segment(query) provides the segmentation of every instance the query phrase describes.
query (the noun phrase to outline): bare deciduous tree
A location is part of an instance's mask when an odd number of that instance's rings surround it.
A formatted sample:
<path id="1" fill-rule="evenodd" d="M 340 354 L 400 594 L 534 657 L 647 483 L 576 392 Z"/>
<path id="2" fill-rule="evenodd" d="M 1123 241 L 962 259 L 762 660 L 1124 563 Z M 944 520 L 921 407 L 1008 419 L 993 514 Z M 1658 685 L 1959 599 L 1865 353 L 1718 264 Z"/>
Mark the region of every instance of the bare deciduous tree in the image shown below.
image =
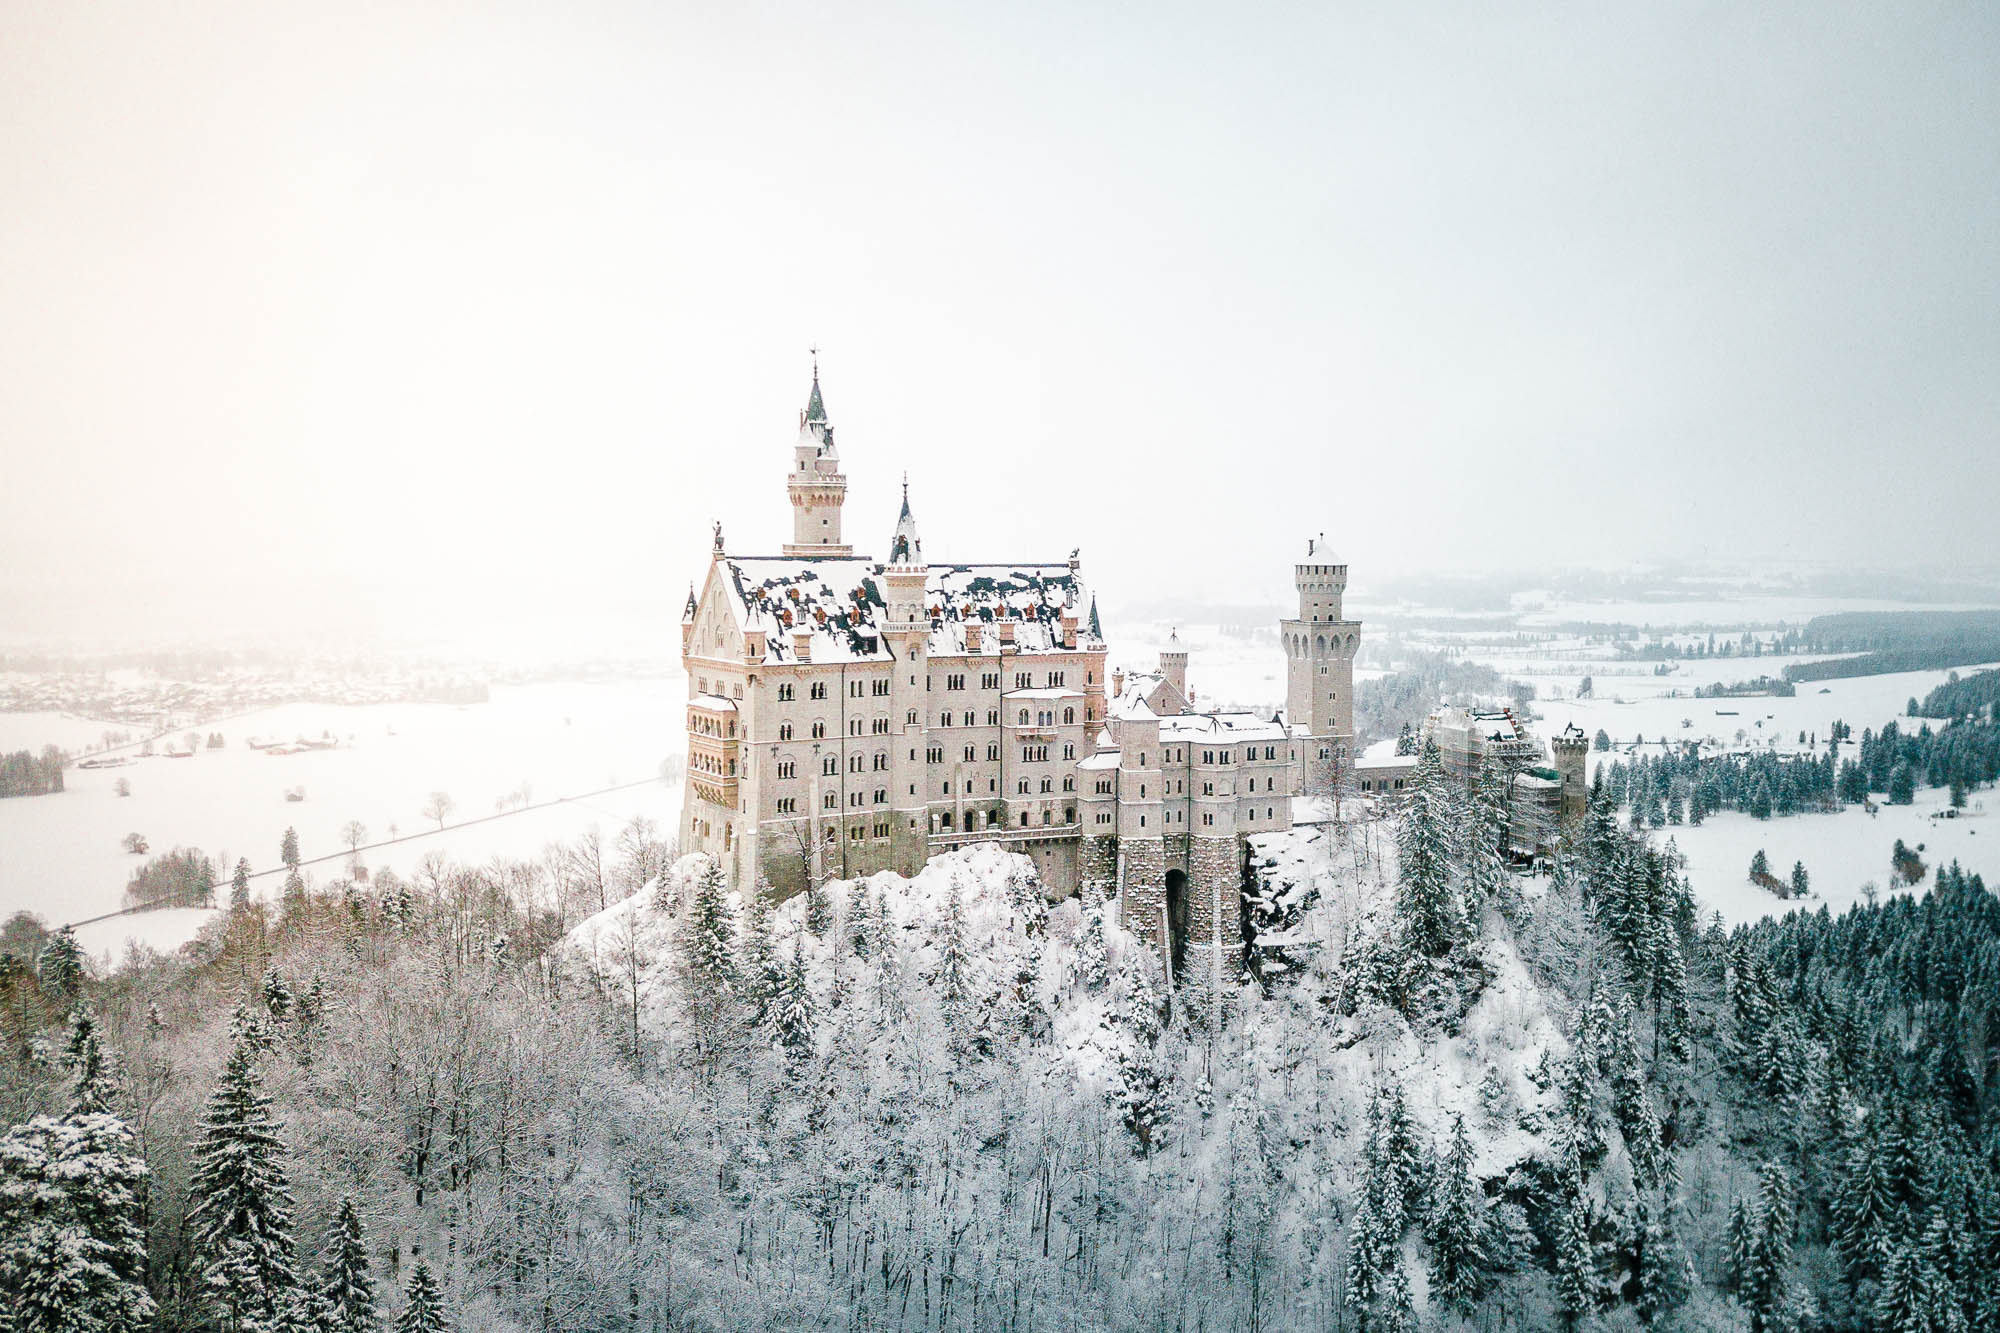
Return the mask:
<path id="1" fill-rule="evenodd" d="M 433 819 L 441 831 L 446 820 L 456 809 L 455 800 L 445 791 L 433 791 L 428 797 L 420 812 L 424 817 Z"/>

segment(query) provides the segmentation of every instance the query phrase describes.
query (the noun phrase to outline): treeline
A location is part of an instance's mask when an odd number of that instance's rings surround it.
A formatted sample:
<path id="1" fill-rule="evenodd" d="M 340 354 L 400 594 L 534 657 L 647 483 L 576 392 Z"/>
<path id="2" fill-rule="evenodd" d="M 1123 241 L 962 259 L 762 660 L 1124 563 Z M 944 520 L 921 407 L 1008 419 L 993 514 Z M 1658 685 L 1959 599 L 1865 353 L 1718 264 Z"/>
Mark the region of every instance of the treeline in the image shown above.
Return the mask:
<path id="1" fill-rule="evenodd" d="M 24 749 L 0 756 L 0 797 L 31 796 L 64 791 L 63 772 L 65 757 L 54 745 L 44 747 L 38 756 Z"/>
<path id="2" fill-rule="evenodd" d="M 1945 683 L 1934 688 L 1910 710 L 1911 716 L 1956 721 L 1979 718 L 1990 722 L 1996 720 L 1996 706 L 2000 704 L 2000 670 L 1987 670 L 1962 679 L 1955 672 Z"/>
<path id="3" fill-rule="evenodd" d="M 1806 635 L 1818 651 L 1858 653 L 1855 657 L 1787 666 L 1783 675 L 1794 683 L 1918 670 L 1945 669 L 2000 660 L 2000 611 L 1981 610 L 1960 612 L 1849 613 L 1815 618 L 1807 624 Z"/>
<path id="4" fill-rule="evenodd" d="M 1635 821 L 1654 828 L 1684 824 L 1699 826 L 1707 816 L 1721 810 L 1737 810 L 1760 819 L 1840 808 L 1834 745 L 1821 757 L 1765 753 L 1705 755 L 1692 743 L 1672 751 L 1599 765 L 1592 782 L 1612 807 L 1628 810 Z"/>
<path id="5" fill-rule="evenodd" d="M 1852 731 L 1839 721 L 1824 753 L 1816 756 L 1767 752 L 1706 754 L 1694 742 L 1654 755 L 1600 764 L 1592 785 L 1613 807 L 1628 810 L 1635 821 L 1654 828 L 1683 824 L 1697 825 L 1717 810 L 1736 810 L 1760 819 L 1836 810 L 1880 794 L 1893 804 L 1912 804 L 1918 787 L 1949 788 L 1952 806 L 1962 807 L 1974 787 L 2000 780 L 2000 722 L 1967 720 L 1934 730 L 1927 723 L 1908 733 L 1893 719 L 1879 731 L 1864 731 L 1858 746 L 1847 739 Z M 1841 758 L 1843 746 L 1851 747 L 1853 757 Z"/>

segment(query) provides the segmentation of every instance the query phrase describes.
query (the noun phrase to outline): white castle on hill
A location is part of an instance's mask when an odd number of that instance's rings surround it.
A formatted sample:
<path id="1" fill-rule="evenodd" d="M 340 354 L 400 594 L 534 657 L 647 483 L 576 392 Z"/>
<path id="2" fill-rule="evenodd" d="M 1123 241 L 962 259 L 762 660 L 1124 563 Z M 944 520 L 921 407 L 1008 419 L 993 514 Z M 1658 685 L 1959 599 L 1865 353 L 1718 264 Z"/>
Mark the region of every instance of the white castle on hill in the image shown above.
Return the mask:
<path id="1" fill-rule="evenodd" d="M 1341 614 L 1347 571 L 1314 542 L 1296 572 L 1300 612 L 1280 625 L 1288 663 L 1287 709 L 1278 715 L 1191 711 L 1186 653 L 1174 639 L 1153 673 L 1106 677 L 1107 645 L 1075 551 L 1064 561 L 927 562 L 907 493 L 884 562 L 855 554 L 841 527 L 847 485 L 815 369 L 787 479 L 794 537 L 776 556 L 731 553 L 717 523 L 709 569 L 682 616 L 688 752 L 681 846 L 716 857 L 737 886 L 789 897 L 813 882 L 890 870 L 912 876 L 932 855 L 990 840 L 1032 857 L 1050 894 L 1063 897 L 1092 880 L 1116 903 L 1124 924 L 1160 949 L 1176 975 L 1192 965 L 1232 970 L 1243 952 L 1242 895 L 1248 835 L 1290 827 L 1294 796 L 1331 782 L 1353 748 L 1352 668 L 1361 626 Z"/>

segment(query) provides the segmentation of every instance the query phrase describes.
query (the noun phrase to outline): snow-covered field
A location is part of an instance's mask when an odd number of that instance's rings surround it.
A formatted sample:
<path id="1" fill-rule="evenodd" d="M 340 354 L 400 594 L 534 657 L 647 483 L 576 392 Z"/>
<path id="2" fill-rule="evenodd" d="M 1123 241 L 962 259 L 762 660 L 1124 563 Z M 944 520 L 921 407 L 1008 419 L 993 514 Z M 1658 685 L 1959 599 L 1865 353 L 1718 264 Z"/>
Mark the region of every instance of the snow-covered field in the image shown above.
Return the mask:
<path id="1" fill-rule="evenodd" d="M 1812 911 L 1824 904 L 1837 914 L 1863 899 L 1865 886 L 1873 884 L 1883 897 L 1889 896 L 1891 850 L 1898 839 L 1920 854 L 1930 872 L 1916 889 L 1927 890 L 1939 868 L 1954 862 L 1985 877 L 1989 886 L 2000 890 L 2000 822 L 1991 813 L 2000 803 L 1991 790 L 1976 795 L 1960 819 L 1935 818 L 1948 807 L 1948 793 L 1942 789 L 1919 789 L 1913 806 L 1880 805 L 1872 817 L 1861 806 L 1849 806 L 1837 813 L 1803 815 L 1759 821 L 1743 813 L 1725 812 L 1710 816 L 1699 828 L 1667 828 L 1687 862 L 1686 873 L 1697 898 L 1733 925 L 1800 908 Z M 1748 882 L 1748 868 L 1755 851 L 1764 849 L 1774 874 L 1784 880 L 1795 862 L 1805 864 L 1813 896 L 1805 900 L 1782 900 Z"/>
<path id="2" fill-rule="evenodd" d="M 436 826 L 421 813 L 429 792 L 444 790 L 457 803 L 450 823 L 495 814 L 496 803 L 526 787 L 534 804 L 628 783 L 650 783 L 414 838 L 367 854 L 367 864 L 407 870 L 434 849 L 474 862 L 493 855 L 528 856 L 595 823 L 608 834 L 637 814 L 671 831 L 678 809 L 679 784 L 657 781 L 663 761 L 684 748 L 679 681 L 635 681 L 610 684 L 545 684 L 495 688 L 486 704 L 288 705 L 219 724 L 228 746 L 179 759 L 156 755 L 116 769 L 69 769 L 63 794 L 0 801 L 0 917 L 26 909 L 53 923 L 78 920 L 120 908 L 125 881 L 141 860 L 119 847 L 127 832 L 142 833 L 154 855 L 177 845 L 201 848 L 225 870 L 241 855 L 258 871 L 276 865 L 283 831 L 295 826 L 305 858 L 344 851 L 339 831 L 350 819 L 364 823 L 372 840 L 420 834 Z M 86 928 L 80 936 L 94 954 L 120 953 L 128 937 L 168 946 L 192 935 L 199 913 L 144 913 Z M 0 714 L 14 747 L 97 737 L 104 725 L 57 718 L 82 730 L 77 738 L 49 728 L 49 714 Z M 338 748 L 279 756 L 251 749 L 245 740 L 317 737 L 326 731 L 338 739 Z M 310 869 L 321 881 L 337 872 L 330 864 Z M 113 794 L 120 778 L 130 782 L 130 797 Z M 284 792 L 300 786 L 306 799 L 287 802 Z"/>

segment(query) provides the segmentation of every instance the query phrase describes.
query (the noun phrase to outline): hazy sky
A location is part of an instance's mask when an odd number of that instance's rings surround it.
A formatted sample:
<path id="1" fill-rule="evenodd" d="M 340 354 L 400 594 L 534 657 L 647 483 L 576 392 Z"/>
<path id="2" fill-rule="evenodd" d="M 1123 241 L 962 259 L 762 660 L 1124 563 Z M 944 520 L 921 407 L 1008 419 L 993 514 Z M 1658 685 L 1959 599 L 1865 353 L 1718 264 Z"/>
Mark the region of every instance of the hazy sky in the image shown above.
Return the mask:
<path id="1" fill-rule="evenodd" d="M 1993 561 L 2000 427 L 2000 5 L 1894 5 L 833 5 L 35 4 L 0 0 L 0 607 L 17 635 L 55 622 L 50 605 L 232 628 L 279 616 L 280 589 L 394 626 L 614 614 L 667 639 L 718 516 L 737 550 L 773 550 L 789 526 L 783 476 L 817 343 L 861 550 L 883 552 L 905 468 L 932 559 L 1062 557 L 1076 544 L 1109 603 L 1139 603 L 1168 588 L 1235 601 L 1278 597 L 1306 532 L 1326 530 L 1362 588 L 1391 568 L 1484 569 L 1672 557 Z"/>

